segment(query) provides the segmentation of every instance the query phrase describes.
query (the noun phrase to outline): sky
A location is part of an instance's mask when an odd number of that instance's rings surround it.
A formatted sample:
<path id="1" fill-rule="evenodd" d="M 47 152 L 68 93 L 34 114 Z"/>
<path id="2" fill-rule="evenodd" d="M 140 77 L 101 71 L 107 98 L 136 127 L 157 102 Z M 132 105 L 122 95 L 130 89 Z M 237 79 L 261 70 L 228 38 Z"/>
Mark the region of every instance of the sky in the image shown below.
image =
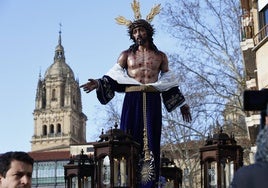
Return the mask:
<path id="1" fill-rule="evenodd" d="M 31 151 L 31 146 L 30 142 L 33 135 L 34 126 L 33 115 L 37 85 L 39 74 L 43 77 L 46 70 L 53 62 L 54 52 L 58 42 L 59 31 L 61 30 L 62 42 L 65 52 L 66 63 L 72 68 L 76 78 L 81 84 L 86 82 L 88 78 L 100 78 L 104 74 L 115 64 L 120 53 L 132 44 L 127 33 L 127 27 L 116 24 L 114 17 L 121 15 L 133 21 L 133 13 L 130 6 L 131 0 L 75 0 L 77 1 L 66 0 L 0 0 L 0 106 L 0 153 L 17 150 L 24 151 Z M 86 134 L 88 142 L 95 141 L 99 130 L 95 121 L 96 114 L 102 113 L 104 106 L 99 103 L 94 92 L 87 94 L 82 91 L 82 95 L 83 113 L 88 117 Z M 161 20 L 159 14 L 152 22 L 156 30 L 154 41 L 160 50 L 165 52 L 174 48 L 174 42 L 169 36 L 161 27 Z M 168 0 L 140 0 L 141 12 L 143 19 L 149 13 L 152 6 L 160 3 L 163 7 Z"/>

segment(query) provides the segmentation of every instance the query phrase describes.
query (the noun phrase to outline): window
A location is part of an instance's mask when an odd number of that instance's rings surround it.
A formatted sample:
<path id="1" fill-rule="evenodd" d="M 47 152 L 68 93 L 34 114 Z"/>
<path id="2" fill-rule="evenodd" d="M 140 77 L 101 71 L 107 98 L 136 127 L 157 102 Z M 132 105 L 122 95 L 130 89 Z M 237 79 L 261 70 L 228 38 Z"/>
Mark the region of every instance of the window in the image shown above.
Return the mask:
<path id="1" fill-rule="evenodd" d="M 46 90 L 45 86 L 43 86 L 42 91 L 42 108 L 46 108 Z"/>
<path id="2" fill-rule="evenodd" d="M 52 92 L 52 101 L 56 101 L 56 89 L 53 89 Z"/>
<path id="3" fill-rule="evenodd" d="M 43 133 L 43 135 L 47 135 L 47 125 L 43 125 L 42 135 Z"/>
<path id="4" fill-rule="evenodd" d="M 65 182 L 64 179 L 65 181 L 64 176 L 64 164 L 65 166 L 67 162 L 65 161 L 57 161 L 56 164 L 57 162 L 56 167 L 56 174 L 57 180 L 56 178 L 57 183 L 63 183 Z"/>
<path id="5" fill-rule="evenodd" d="M 57 134 L 61 133 L 61 124 L 58 123 L 57 126 Z"/>
<path id="6" fill-rule="evenodd" d="M 32 187 L 44 187 L 42 188 L 49 187 L 64 187 L 65 180 L 64 177 L 64 165 L 65 165 L 70 161 L 66 161 L 64 160 L 62 161 L 35 161 L 34 164 L 32 180 Z"/>
<path id="7" fill-rule="evenodd" d="M 75 95 L 72 96 L 73 102 L 74 106 L 76 103 L 76 99 Z"/>
<path id="8" fill-rule="evenodd" d="M 52 123 L 50 126 L 50 134 L 54 134 L 54 125 Z"/>
<path id="9" fill-rule="evenodd" d="M 266 5 L 259 13 L 259 17 L 260 21 L 259 19 L 260 26 L 260 30 L 261 29 L 266 25 L 268 24 L 268 5 Z"/>

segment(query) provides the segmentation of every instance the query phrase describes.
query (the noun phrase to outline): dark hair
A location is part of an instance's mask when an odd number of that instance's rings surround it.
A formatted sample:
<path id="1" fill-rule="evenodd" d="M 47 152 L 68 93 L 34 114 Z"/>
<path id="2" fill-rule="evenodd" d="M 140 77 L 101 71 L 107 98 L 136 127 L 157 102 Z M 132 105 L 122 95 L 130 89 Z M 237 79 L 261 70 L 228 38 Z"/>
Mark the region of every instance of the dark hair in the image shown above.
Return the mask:
<path id="1" fill-rule="evenodd" d="M 14 160 L 20 161 L 24 162 L 33 166 L 34 160 L 33 158 L 28 155 L 28 153 L 20 151 L 10 151 L 12 152 L 7 152 L 1 155 L 0 156 L 0 176 L 1 174 L 4 178 L 5 177 L 7 172 L 10 168 L 11 162 Z"/>
<path id="2" fill-rule="evenodd" d="M 130 25 L 128 29 L 128 33 L 131 39 L 135 42 L 133 35 L 133 30 L 138 27 L 142 27 L 146 30 L 149 43 L 149 47 L 156 52 L 158 52 L 158 50 L 154 43 L 153 42 L 153 36 L 155 31 L 153 27 L 150 23 L 143 19 L 140 19 L 136 20 Z M 138 45 L 136 43 L 132 45 L 131 45 L 129 49 L 131 51 L 136 52 L 138 48 Z"/>
<path id="3" fill-rule="evenodd" d="M 257 151 L 255 155 L 255 161 L 258 162 L 268 162 L 268 154 L 267 156 L 268 148 L 268 128 L 266 124 L 262 130 L 258 133 L 256 141 L 257 149 Z"/>

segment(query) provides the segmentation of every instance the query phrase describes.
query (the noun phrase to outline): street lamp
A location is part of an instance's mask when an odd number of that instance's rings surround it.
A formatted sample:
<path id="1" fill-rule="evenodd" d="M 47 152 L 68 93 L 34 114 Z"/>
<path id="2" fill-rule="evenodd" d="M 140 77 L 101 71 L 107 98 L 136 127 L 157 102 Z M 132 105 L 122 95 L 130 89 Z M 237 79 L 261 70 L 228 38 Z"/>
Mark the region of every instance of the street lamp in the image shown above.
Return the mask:
<path id="1" fill-rule="evenodd" d="M 165 184 L 170 184 L 167 186 L 172 186 L 174 188 L 179 188 L 181 186 L 182 182 L 182 170 L 175 165 L 174 161 L 172 161 L 168 158 L 163 155 L 161 159 L 161 177 L 165 178 Z"/>
<path id="2" fill-rule="evenodd" d="M 212 136 L 208 136 L 205 146 L 201 147 L 200 150 L 201 172 L 201 184 L 203 188 L 227 188 L 232 180 L 234 172 L 243 165 L 243 150 L 241 146 L 237 145 L 233 135 L 231 137 L 222 131 L 221 127 L 220 131 Z"/>
<path id="3" fill-rule="evenodd" d="M 80 154 L 76 156 L 71 157 L 71 158 L 68 164 L 64 166 L 65 180 L 65 187 L 70 188 L 93 188 L 94 186 L 94 170 L 95 166 L 94 161 L 92 156 L 85 155 L 83 149 L 82 149 Z"/>
<path id="4" fill-rule="evenodd" d="M 111 188 L 122 187 L 136 188 L 136 174 L 138 158 L 139 144 L 133 140 L 131 136 L 125 133 L 121 130 L 117 128 L 117 124 L 115 124 L 114 128 L 112 128 L 104 134 L 103 131 L 100 137 L 100 141 L 93 144 L 94 146 L 94 153 L 96 164 L 96 176 L 97 186 L 102 188 L 107 187 Z"/>

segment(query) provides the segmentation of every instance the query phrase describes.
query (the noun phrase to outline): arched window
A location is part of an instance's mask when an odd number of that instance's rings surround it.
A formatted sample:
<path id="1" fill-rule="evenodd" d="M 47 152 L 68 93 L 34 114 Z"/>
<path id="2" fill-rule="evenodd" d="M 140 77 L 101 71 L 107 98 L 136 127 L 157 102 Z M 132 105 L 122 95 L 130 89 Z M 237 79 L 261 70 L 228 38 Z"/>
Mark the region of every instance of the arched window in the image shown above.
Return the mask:
<path id="1" fill-rule="evenodd" d="M 57 134 L 61 133 L 61 124 L 58 123 L 57 126 Z"/>
<path id="2" fill-rule="evenodd" d="M 46 108 L 46 90 L 45 86 L 43 86 L 42 91 L 42 107 L 43 109 Z"/>
<path id="3" fill-rule="evenodd" d="M 43 133 L 43 135 L 47 135 L 47 125 L 43 125 L 42 135 Z"/>
<path id="4" fill-rule="evenodd" d="M 56 99 L 56 89 L 53 89 L 52 92 L 52 101 L 55 101 Z"/>
<path id="5" fill-rule="evenodd" d="M 73 100 L 73 104 L 76 105 L 76 98 L 74 94 L 72 98 Z"/>
<path id="6" fill-rule="evenodd" d="M 54 134 L 54 125 L 52 123 L 50 126 L 50 134 Z"/>

